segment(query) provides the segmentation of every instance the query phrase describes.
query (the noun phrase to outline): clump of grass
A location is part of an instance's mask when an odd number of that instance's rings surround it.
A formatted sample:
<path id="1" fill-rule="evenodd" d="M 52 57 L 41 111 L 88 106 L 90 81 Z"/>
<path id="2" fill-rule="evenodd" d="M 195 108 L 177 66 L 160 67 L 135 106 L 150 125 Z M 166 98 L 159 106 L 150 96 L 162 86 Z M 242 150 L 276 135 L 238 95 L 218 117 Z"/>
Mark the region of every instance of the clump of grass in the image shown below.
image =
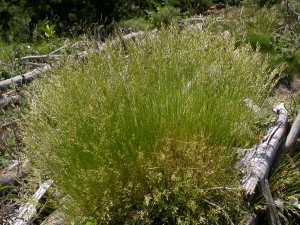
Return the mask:
<path id="1" fill-rule="evenodd" d="M 252 145 L 256 134 L 251 131 L 254 121 L 253 111 L 245 105 L 244 101 L 246 97 L 257 103 L 262 102 L 272 89 L 276 72 L 267 70 L 267 61 L 262 59 L 259 52 L 254 52 L 249 44 L 235 49 L 235 39 L 215 37 L 209 32 L 179 32 L 175 27 L 161 31 L 156 35 L 148 35 L 142 40 L 127 43 L 128 60 L 125 56 L 123 49 L 108 43 L 105 53 L 91 55 L 83 62 L 70 61 L 62 68 L 53 69 L 51 76 L 36 84 L 36 93 L 32 97 L 31 111 L 27 117 L 24 138 L 29 150 L 29 157 L 40 172 L 54 179 L 58 189 L 67 196 L 66 211 L 73 216 L 94 217 L 99 223 L 118 224 L 210 224 L 224 220 L 236 222 L 240 221 L 246 211 L 239 188 L 239 179 L 234 167 L 237 159 L 233 147 Z"/>
<path id="2" fill-rule="evenodd" d="M 259 48 L 264 51 L 270 51 L 272 50 L 272 46 L 269 39 L 269 36 L 264 34 L 250 33 L 248 33 L 247 36 L 246 41 L 250 43 L 253 49 L 255 49 Z"/>
<path id="3" fill-rule="evenodd" d="M 119 24 L 119 26 L 123 28 L 132 28 L 134 32 L 135 30 L 136 32 L 141 30 L 144 31 L 149 30 L 154 28 L 154 25 L 151 23 L 142 18 L 134 18 L 136 19 L 132 19 L 121 21 Z"/>

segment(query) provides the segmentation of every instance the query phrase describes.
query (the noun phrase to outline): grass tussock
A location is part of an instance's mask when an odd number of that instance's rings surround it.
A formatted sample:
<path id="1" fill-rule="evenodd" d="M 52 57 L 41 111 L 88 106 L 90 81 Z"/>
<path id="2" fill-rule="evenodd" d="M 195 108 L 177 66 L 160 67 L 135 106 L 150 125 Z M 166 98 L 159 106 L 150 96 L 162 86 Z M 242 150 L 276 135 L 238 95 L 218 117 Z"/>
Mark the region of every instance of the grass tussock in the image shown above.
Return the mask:
<path id="1" fill-rule="evenodd" d="M 232 147 L 252 145 L 256 134 L 251 131 L 254 121 L 253 111 L 243 102 L 247 98 L 259 103 L 266 97 L 274 84 L 275 71 L 269 71 L 265 60 L 248 45 L 235 49 L 235 39 L 212 36 L 209 32 L 183 32 L 179 34 L 176 28 L 161 30 L 158 35 L 148 35 L 142 40 L 127 43 L 129 57 L 127 60 L 122 48 L 108 44 L 105 53 L 91 55 L 83 62 L 68 61 L 64 67 L 54 69 L 49 77 L 35 87 L 37 94 L 32 96 L 31 110 L 26 119 L 25 142 L 30 149 L 29 156 L 41 173 L 53 178 L 59 190 L 67 196 L 66 209 L 71 216 L 91 216 L 102 224 L 211 224 L 218 221 L 224 223 L 237 222 L 241 220 L 245 212 L 240 191 L 234 189 L 239 185 L 239 178 L 235 171 L 236 155 Z M 227 190 L 218 187 L 229 187 L 233 189 Z"/>

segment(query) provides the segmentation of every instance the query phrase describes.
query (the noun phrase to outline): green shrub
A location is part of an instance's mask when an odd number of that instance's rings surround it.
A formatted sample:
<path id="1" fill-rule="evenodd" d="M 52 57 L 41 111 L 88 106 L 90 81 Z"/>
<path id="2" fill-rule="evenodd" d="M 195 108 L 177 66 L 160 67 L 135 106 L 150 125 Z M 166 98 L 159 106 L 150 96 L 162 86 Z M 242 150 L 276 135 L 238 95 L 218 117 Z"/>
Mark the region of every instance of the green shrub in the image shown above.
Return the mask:
<path id="1" fill-rule="evenodd" d="M 300 50 L 300 36 L 294 33 L 289 31 L 287 27 L 283 32 L 279 33 L 272 33 L 271 40 L 273 42 L 271 42 L 274 49 L 276 51 L 280 53 L 288 60 L 292 60 L 296 53 L 296 52 Z"/>
<path id="2" fill-rule="evenodd" d="M 180 13 L 180 9 L 179 8 L 175 8 L 171 6 L 166 6 L 162 8 L 157 12 L 152 12 L 150 16 L 152 16 L 151 17 L 150 21 L 153 22 L 154 26 L 159 28 L 162 26 L 169 26 L 174 18 L 179 18 Z"/>
<path id="3" fill-rule="evenodd" d="M 119 26 L 123 28 L 132 28 L 134 32 L 140 31 L 144 31 L 148 30 L 153 29 L 153 24 L 149 22 L 144 19 L 140 18 L 138 18 L 134 19 L 126 20 L 119 22 Z"/>
<path id="4" fill-rule="evenodd" d="M 54 69 L 43 82 L 35 84 L 36 94 L 33 94 L 30 113 L 26 118 L 24 139 L 29 149 L 28 156 L 40 173 L 54 179 L 58 190 L 67 197 L 64 209 L 73 217 L 93 217 L 101 224 L 204 224 L 239 222 L 246 212 L 241 192 L 238 188 L 240 179 L 235 170 L 236 154 L 232 147 L 252 145 L 256 134 L 251 131 L 255 119 L 253 111 L 245 105 L 244 101 L 246 97 L 257 103 L 263 101 L 274 85 L 273 79 L 277 71 L 267 71 L 267 62 L 262 60 L 259 52 L 253 52 L 250 45 L 234 48 L 235 39 L 212 38 L 212 33 L 195 31 L 190 33 L 183 31 L 178 35 L 178 30 L 173 27 L 156 35 L 148 35 L 142 40 L 137 40 L 127 43 L 128 59 L 124 55 L 123 49 L 108 43 L 105 53 L 93 54 L 83 62 L 67 61 L 63 67 Z"/>

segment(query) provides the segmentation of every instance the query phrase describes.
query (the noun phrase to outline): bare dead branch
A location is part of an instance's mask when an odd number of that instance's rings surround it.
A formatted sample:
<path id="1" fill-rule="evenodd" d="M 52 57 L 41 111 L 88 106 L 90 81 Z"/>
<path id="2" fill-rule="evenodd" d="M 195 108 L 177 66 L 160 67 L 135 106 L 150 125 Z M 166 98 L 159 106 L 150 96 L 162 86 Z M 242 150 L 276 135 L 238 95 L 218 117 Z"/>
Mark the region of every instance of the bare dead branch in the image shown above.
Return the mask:
<path id="1" fill-rule="evenodd" d="M 269 186 L 268 179 L 263 178 L 263 179 L 260 180 L 260 187 L 265 198 L 267 203 L 268 209 L 268 214 L 267 212 L 269 223 L 273 225 L 281 225 L 281 224 L 278 213 L 276 207 L 276 205 L 271 194 L 270 188 Z"/>
<path id="2" fill-rule="evenodd" d="M 13 85 L 22 85 L 28 83 L 30 83 L 34 78 L 38 76 L 43 72 L 51 69 L 51 67 L 48 63 L 47 65 L 41 68 L 35 69 L 31 71 L 21 75 L 18 75 L 10 79 L 6 79 L 6 80 L 0 82 L 0 90 L 3 91 L 12 86 Z"/>
<path id="3" fill-rule="evenodd" d="M 246 198 L 250 201 L 254 195 L 257 187 L 261 179 L 268 178 L 269 171 L 274 158 L 276 153 L 280 146 L 284 138 L 287 129 L 288 119 L 288 115 L 287 111 L 284 107 L 283 102 L 274 108 L 274 110 L 278 115 L 277 119 L 269 128 L 267 135 L 254 147 L 246 152 L 246 153 L 239 163 L 237 167 L 244 175 L 240 185 L 246 189 Z"/>
<path id="4" fill-rule="evenodd" d="M 288 134 L 286 139 L 280 147 L 276 156 L 273 163 L 272 167 L 272 171 L 274 171 L 277 169 L 287 153 L 292 149 L 296 142 L 299 136 L 300 132 L 300 113 L 299 113 L 296 118 L 292 125 L 291 129 Z"/>
<path id="5" fill-rule="evenodd" d="M 227 220 L 229 224 L 234 225 L 234 224 L 227 213 L 226 212 L 222 207 L 216 204 L 204 199 L 204 201 L 213 206 L 217 208 L 221 209 L 221 210 L 223 214 Z"/>
<path id="6" fill-rule="evenodd" d="M 24 62 L 21 64 L 28 65 L 36 67 L 42 67 L 47 65 L 47 63 L 38 63 L 28 62 Z"/>
<path id="7" fill-rule="evenodd" d="M 36 206 L 38 202 L 50 186 L 52 185 L 53 181 L 54 180 L 47 180 L 47 181 L 43 183 L 40 187 L 34 194 L 32 197 L 31 201 L 27 203 L 19 208 L 19 213 L 14 222 L 13 225 L 25 225 L 29 224 L 29 223 L 36 213 L 37 213 Z"/>

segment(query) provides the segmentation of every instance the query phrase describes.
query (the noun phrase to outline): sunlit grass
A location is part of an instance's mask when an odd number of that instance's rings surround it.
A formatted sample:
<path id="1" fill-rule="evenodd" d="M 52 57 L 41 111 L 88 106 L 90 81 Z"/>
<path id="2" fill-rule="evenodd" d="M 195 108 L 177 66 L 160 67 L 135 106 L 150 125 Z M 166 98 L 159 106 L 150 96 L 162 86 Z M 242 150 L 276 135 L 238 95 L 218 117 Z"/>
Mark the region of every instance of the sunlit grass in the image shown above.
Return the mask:
<path id="1" fill-rule="evenodd" d="M 269 71 L 265 60 L 248 45 L 235 49 L 235 39 L 215 36 L 208 32 L 179 32 L 175 27 L 161 31 L 156 35 L 148 35 L 142 40 L 128 42 L 128 60 L 122 48 L 108 44 L 105 53 L 93 54 L 80 62 L 70 61 L 64 66 L 56 69 L 41 83 L 34 84 L 37 94 L 32 96 L 31 111 L 26 118 L 25 141 L 29 149 L 29 157 L 41 173 L 54 179 L 58 189 L 68 197 L 67 210 L 72 216 L 92 216 L 102 223 L 115 224 L 161 224 L 166 223 L 177 224 L 211 224 L 215 221 L 240 221 L 246 211 L 239 188 L 239 178 L 234 168 L 237 159 L 233 147 L 246 147 L 254 144 L 256 133 L 251 131 L 255 118 L 253 111 L 243 102 L 247 98 L 259 103 L 267 97 L 274 84 L 275 71 Z M 218 189 L 225 186 L 233 189 Z"/>

